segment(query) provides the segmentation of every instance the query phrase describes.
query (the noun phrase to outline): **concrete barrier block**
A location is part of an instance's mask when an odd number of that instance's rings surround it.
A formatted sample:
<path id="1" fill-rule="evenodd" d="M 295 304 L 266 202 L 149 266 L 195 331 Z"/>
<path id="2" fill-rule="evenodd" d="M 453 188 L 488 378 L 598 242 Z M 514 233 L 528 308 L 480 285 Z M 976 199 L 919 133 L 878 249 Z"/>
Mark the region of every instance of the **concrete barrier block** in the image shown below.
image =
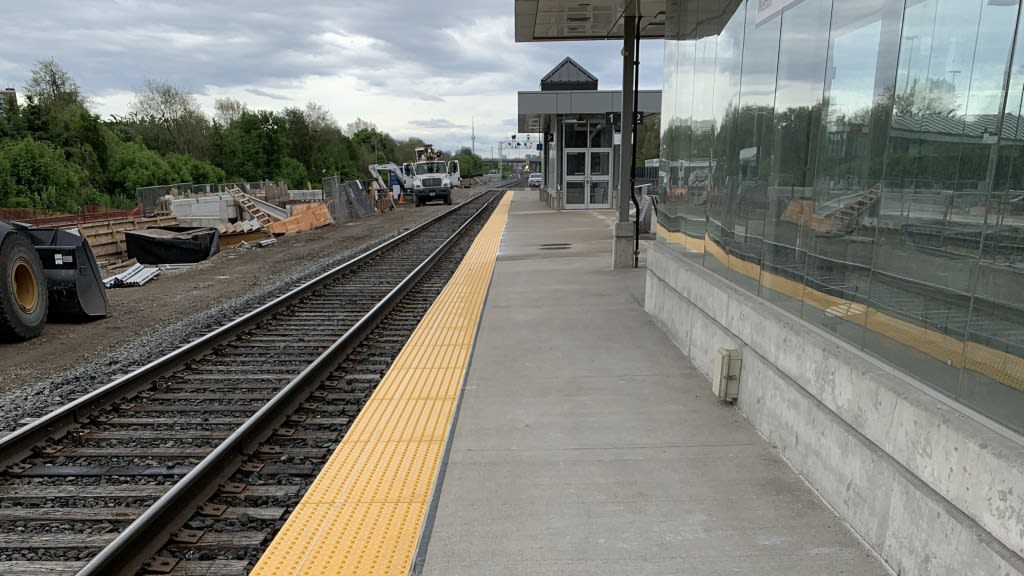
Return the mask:
<path id="1" fill-rule="evenodd" d="M 893 568 L 907 574 L 1024 574 L 1024 492 L 1019 485 L 1024 473 L 1024 450 L 1018 442 L 975 419 L 922 385 L 820 329 L 757 297 L 664 246 L 653 244 L 648 249 L 647 310 L 705 375 L 711 373 L 714 350 L 723 345 L 743 347 L 744 363 L 738 406 L 780 452 Z"/>

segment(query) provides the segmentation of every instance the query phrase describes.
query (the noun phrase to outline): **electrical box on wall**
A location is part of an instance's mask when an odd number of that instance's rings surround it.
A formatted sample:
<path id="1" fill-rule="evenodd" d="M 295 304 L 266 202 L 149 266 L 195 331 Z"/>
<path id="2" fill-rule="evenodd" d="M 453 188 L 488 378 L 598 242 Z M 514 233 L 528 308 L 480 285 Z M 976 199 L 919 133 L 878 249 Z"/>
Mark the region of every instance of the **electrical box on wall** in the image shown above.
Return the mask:
<path id="1" fill-rule="evenodd" d="M 718 399 L 725 401 L 733 402 L 737 399 L 742 361 L 739 350 L 720 348 L 717 352 L 716 360 L 712 380 L 712 389 Z"/>

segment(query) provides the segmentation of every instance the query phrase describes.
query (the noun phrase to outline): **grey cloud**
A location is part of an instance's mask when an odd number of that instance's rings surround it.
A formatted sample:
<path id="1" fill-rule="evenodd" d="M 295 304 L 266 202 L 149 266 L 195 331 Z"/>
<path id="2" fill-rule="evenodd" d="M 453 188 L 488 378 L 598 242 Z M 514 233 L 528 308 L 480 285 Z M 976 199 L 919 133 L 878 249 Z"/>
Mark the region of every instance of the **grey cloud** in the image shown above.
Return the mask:
<path id="1" fill-rule="evenodd" d="M 288 97 L 265 90 L 257 88 L 250 88 L 246 91 L 255 95 L 281 101 L 289 101 Z"/>
<path id="2" fill-rule="evenodd" d="M 468 126 L 454 123 L 446 119 L 434 118 L 435 119 L 423 120 L 415 120 L 410 122 L 411 125 L 424 128 L 437 129 L 455 129 L 453 128 L 464 129 L 469 128 Z"/>
<path id="3" fill-rule="evenodd" d="M 256 86 L 251 93 L 280 99 L 273 89 L 292 86 L 305 76 L 353 76 L 371 91 L 433 102 L 481 92 L 480 77 L 489 81 L 483 92 L 504 93 L 538 89 L 540 79 L 567 55 L 575 58 L 601 79 L 601 89 L 617 89 L 621 83 L 620 42 L 590 42 L 510 44 L 507 27 L 514 10 L 512 1 L 416 0 L 347 0 L 341 3 L 234 0 L 212 3 L 190 0 L 137 2 L 124 0 L 99 0 L 87 3 L 69 0 L 35 0 L 31 2 L 8 2 L 0 22 L 0 34 L 6 39 L 0 81 L 23 86 L 35 61 L 54 58 L 76 79 L 88 95 L 139 89 L 147 77 L 164 80 L 199 93 L 208 87 Z M 660 42 L 643 42 L 641 86 L 660 88 L 663 57 Z M 473 28 L 498 17 L 506 18 L 503 30 Z M 478 46 L 462 50 L 456 38 L 483 37 Z M 352 37 L 373 37 L 373 49 L 365 52 Z M 515 110 L 509 110 L 508 126 L 515 127 Z"/>

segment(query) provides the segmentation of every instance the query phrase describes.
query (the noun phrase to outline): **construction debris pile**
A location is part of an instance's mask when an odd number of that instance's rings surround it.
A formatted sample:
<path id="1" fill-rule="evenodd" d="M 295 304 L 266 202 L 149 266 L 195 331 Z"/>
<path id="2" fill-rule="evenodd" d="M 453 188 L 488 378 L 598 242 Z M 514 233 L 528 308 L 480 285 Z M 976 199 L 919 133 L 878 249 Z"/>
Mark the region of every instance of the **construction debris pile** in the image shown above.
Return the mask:
<path id="1" fill-rule="evenodd" d="M 240 246 L 267 246 L 272 243 L 266 241 L 276 236 L 303 232 L 338 222 L 351 221 L 382 212 L 374 207 L 372 193 L 356 181 L 343 182 L 339 177 L 324 178 L 323 190 L 289 190 L 285 183 L 265 182 L 226 183 L 217 186 L 186 183 L 139 189 L 139 200 L 149 215 L 174 218 L 174 226 L 186 228 L 210 228 L 217 230 L 219 247 L 225 249 Z"/>
<path id="2" fill-rule="evenodd" d="M 137 189 L 139 206 L 133 211 L 102 214 L 77 214 L 40 218 L 38 224 L 30 218 L 22 218 L 24 225 L 64 229 L 79 236 L 87 242 L 99 267 L 111 275 L 102 281 L 107 288 L 144 285 L 160 275 L 161 271 L 189 267 L 212 256 L 224 248 L 265 248 L 275 244 L 278 236 L 298 233 L 340 222 L 353 221 L 384 212 L 377 204 L 377 195 L 357 181 L 343 181 L 338 177 L 324 178 L 324 190 L 291 190 L 283 183 L 268 182 L 230 183 L 218 185 L 183 183 Z"/>

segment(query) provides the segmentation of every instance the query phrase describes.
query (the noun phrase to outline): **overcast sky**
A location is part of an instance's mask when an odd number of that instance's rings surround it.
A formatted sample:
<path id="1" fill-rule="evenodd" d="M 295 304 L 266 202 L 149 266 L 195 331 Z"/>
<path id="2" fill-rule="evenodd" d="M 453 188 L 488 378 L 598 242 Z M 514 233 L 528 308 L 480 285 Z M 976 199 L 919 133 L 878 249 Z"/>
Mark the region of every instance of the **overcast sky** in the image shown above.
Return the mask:
<path id="1" fill-rule="evenodd" d="M 193 91 L 208 112 L 217 98 L 234 97 L 254 108 L 277 110 L 314 101 L 327 107 L 342 127 L 360 117 L 398 138 L 419 137 L 449 151 L 471 144 L 472 123 L 476 126 L 476 153 L 488 157 L 496 140 L 507 139 L 516 129 L 517 91 L 538 89 L 540 77 L 569 55 L 600 79 L 600 89 L 621 89 L 621 41 L 515 44 L 514 39 L 514 0 L 347 0 L 335 2 L 228 0 L 218 2 L 131 0 L 34 0 L 30 2 L 6 1 L 0 21 L 0 84 L 22 90 L 36 61 L 53 58 L 74 77 L 102 117 L 123 113 L 147 79 L 160 80 Z M 644 41 L 641 50 L 641 89 L 661 89 L 663 53 L 661 41 Z"/>

